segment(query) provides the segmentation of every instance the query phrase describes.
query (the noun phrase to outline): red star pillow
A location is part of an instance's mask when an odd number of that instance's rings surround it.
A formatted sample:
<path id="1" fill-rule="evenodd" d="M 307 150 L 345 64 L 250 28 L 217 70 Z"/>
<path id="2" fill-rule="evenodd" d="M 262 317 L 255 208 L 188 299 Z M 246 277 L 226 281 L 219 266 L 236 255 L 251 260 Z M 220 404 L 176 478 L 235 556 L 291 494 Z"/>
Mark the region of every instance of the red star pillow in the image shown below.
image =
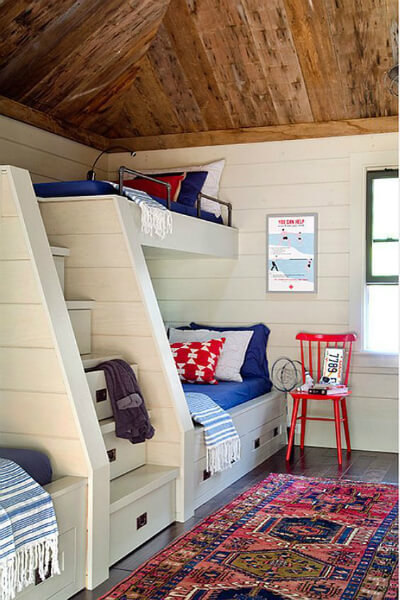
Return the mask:
<path id="1" fill-rule="evenodd" d="M 217 384 L 218 382 L 215 378 L 215 372 L 220 354 L 226 338 L 214 339 L 203 342 L 197 342 L 177 343 L 171 344 L 171 349 L 181 381 L 189 383 L 198 383 Z"/>

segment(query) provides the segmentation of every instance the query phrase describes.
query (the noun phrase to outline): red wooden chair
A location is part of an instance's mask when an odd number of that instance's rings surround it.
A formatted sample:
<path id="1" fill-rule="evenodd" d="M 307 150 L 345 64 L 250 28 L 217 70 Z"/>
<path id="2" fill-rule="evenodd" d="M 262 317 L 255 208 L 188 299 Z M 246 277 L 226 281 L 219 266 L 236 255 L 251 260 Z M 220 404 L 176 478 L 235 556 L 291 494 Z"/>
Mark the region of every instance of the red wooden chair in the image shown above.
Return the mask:
<path id="1" fill-rule="evenodd" d="M 343 422 L 347 451 L 351 452 L 346 403 L 346 397 L 351 394 L 351 390 L 339 395 L 319 395 L 296 391 L 291 393 L 293 400 L 293 409 L 286 458 L 289 462 L 293 445 L 297 419 L 301 421 L 300 449 L 304 449 L 305 432 L 307 420 L 326 421 L 335 421 L 338 463 L 342 466 L 341 431 L 341 423 Z M 349 377 L 350 365 L 352 350 L 352 345 L 356 338 L 356 334 L 319 334 L 299 333 L 296 337 L 300 344 L 303 383 L 305 383 L 306 370 L 317 383 L 322 375 L 325 349 L 329 347 L 344 349 L 344 363 L 343 367 L 345 375 L 342 384 L 347 386 Z M 307 400 L 332 401 L 334 410 L 334 418 L 307 417 Z M 300 400 L 302 405 L 301 416 L 297 417 Z M 316 370 L 313 365 L 313 358 L 316 359 Z M 304 362 L 308 360 L 308 368 Z M 340 415 L 341 407 L 342 418 Z"/>

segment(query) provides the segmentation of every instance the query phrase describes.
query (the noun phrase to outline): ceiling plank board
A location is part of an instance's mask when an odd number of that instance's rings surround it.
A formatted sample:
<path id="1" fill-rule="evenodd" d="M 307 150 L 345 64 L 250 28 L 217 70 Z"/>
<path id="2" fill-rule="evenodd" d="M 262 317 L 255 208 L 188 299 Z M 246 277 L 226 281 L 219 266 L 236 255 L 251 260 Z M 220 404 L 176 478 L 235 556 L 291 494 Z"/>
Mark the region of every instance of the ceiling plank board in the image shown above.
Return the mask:
<path id="1" fill-rule="evenodd" d="M 254 42 L 243 19 L 242 11 L 243 7 L 240 2 L 233 3 L 229 0 L 203 0 L 199 3 L 186 0 L 192 17 L 204 46 L 218 85 L 235 127 L 270 124 L 278 123 L 278 118 L 255 46 Z"/>
<path id="2" fill-rule="evenodd" d="M 64 0 L 61 2 L 58 0 L 49 0 L 45 3 L 37 0 L 6 0 L 0 3 L 0 30 L 3 34 L 0 38 L 0 70 L 15 57 L 27 43 L 33 44 L 38 43 L 42 33 L 49 27 L 52 21 L 59 19 L 66 13 L 67 13 L 76 2 L 76 0 Z"/>
<path id="3" fill-rule="evenodd" d="M 188 8 L 186 0 L 171 0 L 163 22 L 185 75 L 199 106 L 208 129 L 223 128 L 231 128 L 233 124 L 221 94 L 212 68 Z M 176 25 L 176 17 L 179 13 L 179 29 Z"/>
<path id="4" fill-rule="evenodd" d="M 153 66 L 154 72 L 158 74 L 158 78 L 171 102 L 177 106 L 177 115 L 184 131 L 196 131 L 204 129 L 206 124 L 195 96 L 191 88 L 177 56 L 165 26 L 162 24 L 147 54 L 148 57 Z"/>
<path id="5" fill-rule="evenodd" d="M 83 124 L 87 129 L 94 129 L 104 135 L 114 137 L 137 135 L 155 135 L 165 131 L 173 133 L 183 131 L 177 115 L 177 107 L 170 102 L 147 55 L 140 62 L 137 77 L 129 89 L 122 95 L 115 99 L 96 113 L 86 115 Z"/>
<path id="6" fill-rule="evenodd" d="M 266 3 L 255 0 L 241 0 L 241 14 L 253 38 L 257 52 L 274 106 L 280 123 L 313 121 L 313 117 L 302 72 L 292 37 L 284 5 L 281 0 L 270 0 Z"/>
<path id="7" fill-rule="evenodd" d="M 325 121 L 346 118 L 345 106 L 348 101 L 345 97 L 347 90 L 342 87 L 337 59 L 332 42 L 325 2 L 305 0 L 283 0 L 289 20 L 293 38 L 306 86 L 310 103 L 315 121 Z"/>
<path id="8" fill-rule="evenodd" d="M 395 63 L 396 57 L 392 56 L 390 40 L 390 30 L 392 23 L 397 21 L 397 8 L 395 3 L 381 0 L 327 0 L 326 4 L 332 39 L 339 67 L 341 86 L 349 91 L 344 94 L 345 101 L 345 113 L 348 118 L 392 115 L 397 113 L 397 99 L 387 92 L 387 88 L 384 84 L 384 75 Z"/>
<path id="9" fill-rule="evenodd" d="M 84 119 L 85 114 L 99 109 L 114 100 L 130 86 L 137 73 L 136 65 L 146 52 L 157 32 L 170 0 L 137 0 L 133 8 L 117 0 L 117 7 L 112 13 L 112 21 L 105 19 L 102 26 L 86 39 L 84 47 L 80 46 L 55 67 L 23 100 L 27 103 L 31 103 L 51 109 L 53 115 L 77 124 Z"/>
<path id="10" fill-rule="evenodd" d="M 398 132 L 398 116 L 383 117 L 334 121 L 313 123 L 291 124 L 262 127 L 253 127 L 237 129 L 176 134 L 142 137 L 112 139 L 113 144 L 122 145 L 128 149 L 137 151 L 163 149 L 233 144 L 278 141 L 313 138 Z"/>
<path id="11" fill-rule="evenodd" d="M 67 125 L 59 120 L 41 112 L 5 97 L 0 96 L 0 114 L 37 127 L 44 130 L 87 145 L 100 150 L 104 150 L 111 145 L 111 141 L 104 137 L 93 132 L 75 128 Z"/>
<path id="12" fill-rule="evenodd" d="M 103 19 L 109 17 L 113 8 L 118 0 L 110 0 L 106 2 L 102 0 L 82 0 L 73 3 L 68 10 L 58 15 L 49 21 L 48 26 L 41 33 L 37 40 L 28 40 L 21 46 L 20 50 L 7 64 L 0 72 L 0 88 L 3 95 L 19 100 L 50 71 L 72 51 L 81 45 L 83 41 L 102 25 Z M 38 0 L 43 11 L 47 11 L 47 0 Z"/>

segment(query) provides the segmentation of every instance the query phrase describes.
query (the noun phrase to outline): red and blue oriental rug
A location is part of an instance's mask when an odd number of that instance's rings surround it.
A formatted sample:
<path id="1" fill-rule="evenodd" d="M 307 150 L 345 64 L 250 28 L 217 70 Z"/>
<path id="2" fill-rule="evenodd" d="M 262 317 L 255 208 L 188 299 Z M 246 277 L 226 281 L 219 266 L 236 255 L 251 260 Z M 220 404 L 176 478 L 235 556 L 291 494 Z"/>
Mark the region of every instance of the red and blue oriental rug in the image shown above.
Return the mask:
<path id="1" fill-rule="evenodd" d="M 280 600 L 284 599 L 297 600 L 394 600 L 398 599 L 397 487 L 390 485 L 305 478 L 273 474 L 252 488 L 177 540 L 138 569 L 106 595 L 102 600 Z"/>

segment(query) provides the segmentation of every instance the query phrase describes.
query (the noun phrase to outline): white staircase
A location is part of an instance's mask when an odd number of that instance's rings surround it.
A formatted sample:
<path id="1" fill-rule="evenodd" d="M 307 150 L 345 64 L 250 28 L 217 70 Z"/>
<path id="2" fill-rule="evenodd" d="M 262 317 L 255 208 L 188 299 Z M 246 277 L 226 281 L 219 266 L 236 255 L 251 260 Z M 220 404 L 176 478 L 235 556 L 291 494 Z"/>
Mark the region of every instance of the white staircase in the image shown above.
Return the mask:
<path id="1" fill-rule="evenodd" d="M 132 444 L 128 440 L 117 437 L 115 433 L 115 422 L 103 370 L 95 370 L 85 373 L 110 465 L 110 536 L 109 565 L 113 564 L 174 521 L 176 504 L 175 491 L 179 470 L 175 467 L 147 464 L 146 443 Z M 91 312 L 96 302 L 90 299 L 68 300 L 66 304 L 81 357 L 83 369 L 93 368 L 105 361 L 124 357 L 114 353 L 98 355 L 91 353 Z M 61 285 L 64 293 L 64 277 L 65 261 L 70 255 L 70 249 L 52 245 L 51 248 Z M 136 377 L 140 380 L 138 365 L 132 364 Z"/>

